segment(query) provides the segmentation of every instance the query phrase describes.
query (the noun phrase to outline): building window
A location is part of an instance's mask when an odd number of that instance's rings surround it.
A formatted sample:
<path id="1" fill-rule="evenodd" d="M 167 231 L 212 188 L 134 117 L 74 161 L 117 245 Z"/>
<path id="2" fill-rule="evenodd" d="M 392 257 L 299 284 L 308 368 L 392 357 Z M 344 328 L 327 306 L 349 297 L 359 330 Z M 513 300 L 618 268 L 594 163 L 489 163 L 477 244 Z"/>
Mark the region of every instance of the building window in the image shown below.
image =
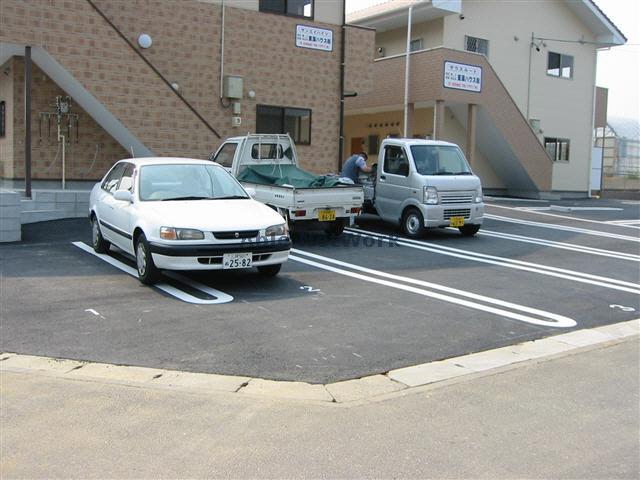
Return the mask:
<path id="1" fill-rule="evenodd" d="M 469 36 L 465 36 L 465 50 L 468 51 L 478 53 L 483 55 L 488 56 L 488 40 L 480 38 Z"/>
<path id="2" fill-rule="evenodd" d="M 570 147 L 570 140 L 561 138 L 552 138 L 544 137 L 544 146 L 550 158 L 554 161 L 569 161 Z"/>
<path id="3" fill-rule="evenodd" d="M 259 11 L 263 12 L 276 13 L 289 16 L 313 18 L 313 0 L 259 0 Z"/>
<path id="4" fill-rule="evenodd" d="M 310 144 L 311 132 L 311 110 L 306 109 L 259 105 L 257 106 L 256 129 L 256 133 L 277 134 L 281 134 L 288 133 L 296 144 Z"/>
<path id="5" fill-rule="evenodd" d="M 413 40 L 410 43 L 410 52 L 418 51 L 423 49 L 423 40 L 424 39 L 421 38 Z"/>
<path id="6" fill-rule="evenodd" d="M 547 75 L 569 79 L 573 77 L 573 65 L 574 63 L 573 56 L 552 52 L 548 52 L 548 60 Z"/>

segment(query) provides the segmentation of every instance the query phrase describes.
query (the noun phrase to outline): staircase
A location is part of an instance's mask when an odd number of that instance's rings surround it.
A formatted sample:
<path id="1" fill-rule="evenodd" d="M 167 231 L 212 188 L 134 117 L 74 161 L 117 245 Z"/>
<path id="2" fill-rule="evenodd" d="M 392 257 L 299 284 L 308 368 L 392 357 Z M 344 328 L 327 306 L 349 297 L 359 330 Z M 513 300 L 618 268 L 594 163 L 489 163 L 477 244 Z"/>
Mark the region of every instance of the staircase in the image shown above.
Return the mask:
<path id="1" fill-rule="evenodd" d="M 478 104 L 476 145 L 507 189 L 509 194 L 527 197 L 538 197 L 551 190 L 553 165 L 542 145 L 488 61 L 481 55 L 441 47 L 411 54 L 410 104 L 432 104 L 437 100 L 444 100 L 447 108 L 466 129 L 468 104 Z M 348 100 L 347 105 L 347 115 L 351 111 L 371 111 L 387 109 L 391 106 L 401 106 L 404 102 L 404 89 L 397 87 L 404 84 L 405 55 L 376 60 L 374 68 L 375 87 L 373 91 Z M 482 92 L 473 92 L 451 89 L 443 87 L 443 71 L 445 60 L 482 67 Z"/>

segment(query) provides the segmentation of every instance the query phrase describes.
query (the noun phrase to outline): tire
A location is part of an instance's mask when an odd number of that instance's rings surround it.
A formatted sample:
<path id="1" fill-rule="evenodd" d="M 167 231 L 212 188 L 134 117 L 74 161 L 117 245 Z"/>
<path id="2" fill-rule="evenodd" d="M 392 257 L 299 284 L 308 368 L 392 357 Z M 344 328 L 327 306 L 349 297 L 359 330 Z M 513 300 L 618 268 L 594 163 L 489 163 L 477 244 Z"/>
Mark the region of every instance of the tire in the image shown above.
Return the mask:
<path id="1" fill-rule="evenodd" d="M 480 225 L 468 224 L 470 225 L 465 225 L 461 227 L 459 227 L 459 230 L 463 236 L 471 236 L 475 235 L 480 229 L 481 227 Z"/>
<path id="2" fill-rule="evenodd" d="M 345 224 L 343 220 L 339 219 L 334 221 L 325 229 L 325 231 L 329 236 L 336 237 L 340 236 L 343 232 L 345 227 Z"/>
<path id="3" fill-rule="evenodd" d="M 136 242 L 135 247 L 136 265 L 139 279 L 143 284 L 150 285 L 157 283 L 160 277 L 160 272 L 154 264 L 149 245 L 147 240 L 144 234 L 140 234 Z"/>
<path id="4" fill-rule="evenodd" d="M 277 275 L 280 271 L 282 266 L 282 264 L 273 264 L 275 265 L 258 266 L 257 268 L 259 273 L 264 276 L 267 277 L 273 277 Z"/>
<path id="5" fill-rule="evenodd" d="M 422 213 L 416 208 L 410 208 L 403 213 L 402 219 L 402 223 L 401 227 L 403 232 L 410 238 L 419 238 L 423 236 L 426 230 L 424 226 L 424 219 Z"/>
<path id="6" fill-rule="evenodd" d="M 103 254 L 108 252 L 110 248 L 110 243 L 102 236 L 99 224 L 98 218 L 94 215 L 91 217 L 92 235 L 92 245 L 95 252 Z"/>

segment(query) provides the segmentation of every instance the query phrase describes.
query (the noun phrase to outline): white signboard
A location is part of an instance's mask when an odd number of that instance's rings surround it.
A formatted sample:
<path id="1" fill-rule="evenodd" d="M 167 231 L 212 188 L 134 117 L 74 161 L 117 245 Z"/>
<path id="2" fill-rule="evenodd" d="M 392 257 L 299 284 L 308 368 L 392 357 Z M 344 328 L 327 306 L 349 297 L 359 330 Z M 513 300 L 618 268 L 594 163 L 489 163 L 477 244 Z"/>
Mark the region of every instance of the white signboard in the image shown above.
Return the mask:
<path id="1" fill-rule="evenodd" d="M 302 25 L 297 25 L 296 30 L 296 47 L 328 51 L 333 51 L 333 30 L 325 29 Z"/>
<path id="2" fill-rule="evenodd" d="M 444 66 L 444 87 L 475 92 L 480 92 L 482 87 L 482 68 L 478 66 L 445 61 Z"/>

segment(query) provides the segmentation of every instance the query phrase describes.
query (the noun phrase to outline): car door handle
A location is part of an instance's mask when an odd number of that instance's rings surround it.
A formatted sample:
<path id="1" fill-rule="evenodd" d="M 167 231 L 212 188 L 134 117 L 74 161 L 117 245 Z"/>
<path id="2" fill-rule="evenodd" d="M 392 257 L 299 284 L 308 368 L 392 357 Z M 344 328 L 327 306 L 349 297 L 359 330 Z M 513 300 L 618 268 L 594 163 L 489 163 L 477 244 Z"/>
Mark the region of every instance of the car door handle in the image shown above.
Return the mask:
<path id="1" fill-rule="evenodd" d="M 382 175 L 381 177 L 380 175 L 380 180 L 386 180 L 386 176 Z"/>

